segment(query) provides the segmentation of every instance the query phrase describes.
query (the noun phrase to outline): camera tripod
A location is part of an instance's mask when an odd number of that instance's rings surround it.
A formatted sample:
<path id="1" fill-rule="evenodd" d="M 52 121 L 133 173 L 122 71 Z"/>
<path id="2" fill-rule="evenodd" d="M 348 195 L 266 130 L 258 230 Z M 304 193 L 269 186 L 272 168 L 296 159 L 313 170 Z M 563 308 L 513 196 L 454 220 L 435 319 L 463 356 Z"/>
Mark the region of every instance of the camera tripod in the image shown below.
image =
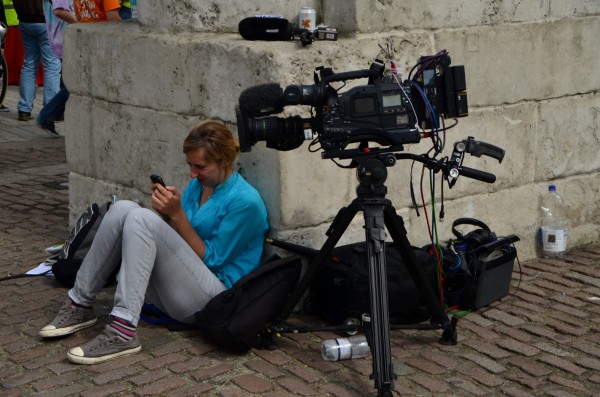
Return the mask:
<path id="1" fill-rule="evenodd" d="M 403 219 L 397 213 L 390 200 L 386 199 L 387 187 L 383 184 L 387 178 L 387 166 L 394 165 L 399 154 L 375 155 L 358 158 L 357 175 L 358 179 L 357 196 L 349 206 L 343 208 L 339 211 L 327 232 L 328 239 L 312 259 L 308 268 L 279 315 L 270 326 L 272 330 L 278 332 L 309 332 L 328 328 L 301 328 L 289 326 L 285 322 L 313 280 L 318 269 L 330 255 L 332 251 L 355 216 L 360 211 L 364 212 L 365 229 L 369 274 L 370 302 L 370 321 L 363 321 L 362 326 L 371 350 L 373 361 L 373 371 L 370 378 L 374 380 L 374 385 L 378 392 L 378 396 L 391 396 L 395 375 L 393 371 L 390 342 L 390 328 L 443 329 L 440 344 L 456 344 L 457 339 L 456 326 L 456 318 L 450 320 L 444 311 L 441 303 L 432 286 L 427 282 L 424 274 L 417 262 L 417 258 L 408 239 Z M 405 263 L 432 316 L 431 324 L 411 327 L 390 325 L 388 298 L 385 245 L 386 233 L 386 228 Z M 350 325 L 332 328 L 336 330 L 357 330 L 357 326 Z"/>

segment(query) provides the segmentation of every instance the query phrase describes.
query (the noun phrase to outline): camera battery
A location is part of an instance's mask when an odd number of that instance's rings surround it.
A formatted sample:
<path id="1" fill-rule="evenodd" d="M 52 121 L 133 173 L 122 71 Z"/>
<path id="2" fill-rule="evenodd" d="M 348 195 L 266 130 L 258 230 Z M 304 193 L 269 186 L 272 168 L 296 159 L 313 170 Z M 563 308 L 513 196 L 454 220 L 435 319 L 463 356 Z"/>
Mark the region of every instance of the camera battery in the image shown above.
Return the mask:
<path id="1" fill-rule="evenodd" d="M 318 40 L 322 40 L 337 41 L 337 38 L 338 34 L 337 29 L 328 27 L 318 27 L 316 32 L 316 36 Z"/>

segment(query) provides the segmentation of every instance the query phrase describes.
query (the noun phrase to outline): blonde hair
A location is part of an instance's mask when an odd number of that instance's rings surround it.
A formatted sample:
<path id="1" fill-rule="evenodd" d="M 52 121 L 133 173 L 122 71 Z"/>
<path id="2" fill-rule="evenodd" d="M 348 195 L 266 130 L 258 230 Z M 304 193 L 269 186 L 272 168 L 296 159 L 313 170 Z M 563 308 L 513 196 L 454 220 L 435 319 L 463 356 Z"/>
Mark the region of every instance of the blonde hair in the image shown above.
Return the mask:
<path id="1" fill-rule="evenodd" d="M 186 153 L 204 147 L 207 160 L 223 164 L 228 164 L 231 168 L 239 152 L 239 145 L 232 133 L 223 123 L 213 120 L 207 120 L 199 123 L 190 131 L 183 144 L 183 152 Z"/>

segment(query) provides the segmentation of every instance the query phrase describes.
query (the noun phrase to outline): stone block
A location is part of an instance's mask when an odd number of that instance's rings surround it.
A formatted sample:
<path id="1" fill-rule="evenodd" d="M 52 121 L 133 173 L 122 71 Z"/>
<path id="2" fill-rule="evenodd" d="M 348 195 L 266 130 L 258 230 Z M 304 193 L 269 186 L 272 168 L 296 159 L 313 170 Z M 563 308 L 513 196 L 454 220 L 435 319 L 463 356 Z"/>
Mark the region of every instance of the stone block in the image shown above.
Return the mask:
<path id="1" fill-rule="evenodd" d="M 133 187 L 150 192 L 149 174 L 161 174 L 168 183 L 182 183 L 186 174 L 185 159 L 182 152 L 182 142 L 193 125 L 200 120 L 196 118 L 188 118 L 171 114 L 161 113 L 148 109 L 91 98 L 72 95 L 67 104 L 67 115 L 65 132 L 67 157 L 71 171 L 100 180 L 109 180 L 124 186 Z"/>
<path id="2" fill-rule="evenodd" d="M 437 48 L 449 49 L 454 64 L 464 64 L 466 69 L 469 106 L 475 107 L 518 103 L 527 100 L 539 100 L 596 91 L 600 88 L 600 75 L 588 72 L 600 68 L 600 49 L 595 45 L 600 27 L 600 18 L 596 17 L 566 19 L 544 23 L 518 24 L 468 27 L 456 30 L 443 30 L 434 34 L 434 40 Z"/>
<path id="3" fill-rule="evenodd" d="M 462 140 L 472 136 L 478 141 L 484 142 L 499 147 L 505 151 L 504 158 L 500 164 L 498 160 L 488 156 L 476 157 L 468 154 L 464 156 L 463 165 L 496 175 L 496 183 L 490 184 L 460 176 L 453 189 L 444 191 L 447 198 L 455 198 L 475 194 L 488 193 L 534 182 L 534 173 L 536 161 L 535 153 L 538 123 L 537 118 L 538 107 L 532 103 L 522 103 L 512 106 L 485 108 L 477 108 L 471 111 L 468 117 L 458 119 L 460 123 L 447 133 L 447 147 L 445 154 L 450 157 L 454 142 Z"/>
<path id="4" fill-rule="evenodd" d="M 235 62 L 237 50 L 230 46 L 219 45 L 216 35 L 207 34 L 187 35 L 165 35 L 144 34 L 136 24 L 107 23 L 103 24 L 81 24 L 67 30 L 65 43 L 65 82 L 72 93 L 84 96 L 92 96 L 109 102 L 129 104 L 140 107 L 175 113 L 185 116 L 206 114 L 226 120 L 232 120 L 234 113 L 234 106 L 240 91 L 239 85 L 234 89 L 231 85 L 243 78 L 245 71 L 236 79 L 236 72 L 245 69 Z M 85 46 L 90 53 L 101 54 L 97 57 L 77 57 L 68 55 Z M 256 68 L 266 67 L 256 54 Z M 244 42 L 236 39 L 231 41 L 232 45 Z"/>
<path id="5" fill-rule="evenodd" d="M 539 105 L 539 128 L 537 136 L 537 145 L 534 149 L 537 154 L 537 160 L 535 166 L 535 174 L 536 180 L 551 180 L 563 177 L 594 172 L 600 168 L 600 129 L 599 125 L 600 117 L 600 96 L 597 92 L 593 94 L 560 98 L 549 101 L 542 101 Z"/>
<path id="6" fill-rule="evenodd" d="M 148 208 L 150 207 L 149 198 L 148 194 L 134 188 L 128 187 L 109 181 L 92 178 L 74 172 L 70 172 L 69 177 L 69 226 L 74 226 L 79 217 L 82 213 L 90 204 L 95 203 L 102 204 L 109 201 L 113 201 L 114 196 L 118 200 L 126 199 L 136 201 Z"/>
<path id="7" fill-rule="evenodd" d="M 65 44 L 65 81 L 71 92 L 84 96 L 93 96 L 107 101 L 127 104 L 185 115 L 205 115 L 227 121 L 235 121 L 234 110 L 243 89 L 263 83 L 278 83 L 283 87 L 292 84 L 314 84 L 313 73 L 317 66 L 332 67 L 336 73 L 369 68 L 371 62 L 382 55 L 377 43 L 390 43 L 403 57 L 398 67 L 403 71 L 414 65 L 420 55 L 433 53 L 427 35 L 397 33 L 390 35 L 321 43 L 311 48 L 304 48 L 297 42 L 276 42 L 246 41 L 234 35 L 198 34 L 167 34 L 147 33 L 136 24 L 107 23 L 74 25 L 67 30 Z M 89 53 L 100 54 L 96 57 L 70 56 L 84 46 Z M 350 81 L 353 85 L 366 84 L 366 81 Z"/>

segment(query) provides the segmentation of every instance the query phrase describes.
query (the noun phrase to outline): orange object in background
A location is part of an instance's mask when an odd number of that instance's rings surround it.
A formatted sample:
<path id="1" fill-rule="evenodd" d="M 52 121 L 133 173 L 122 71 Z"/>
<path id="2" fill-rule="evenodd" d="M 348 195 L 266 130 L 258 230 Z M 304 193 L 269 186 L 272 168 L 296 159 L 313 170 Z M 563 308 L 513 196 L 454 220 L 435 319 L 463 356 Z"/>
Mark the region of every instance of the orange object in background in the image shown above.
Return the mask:
<path id="1" fill-rule="evenodd" d="M 8 26 L 5 42 L 4 52 L 6 60 L 8 72 L 8 85 L 19 85 L 20 75 L 24 57 L 24 49 L 22 44 L 20 31 L 18 26 Z M 36 79 L 36 83 L 39 87 L 43 85 L 43 67 L 41 63 Z"/>

